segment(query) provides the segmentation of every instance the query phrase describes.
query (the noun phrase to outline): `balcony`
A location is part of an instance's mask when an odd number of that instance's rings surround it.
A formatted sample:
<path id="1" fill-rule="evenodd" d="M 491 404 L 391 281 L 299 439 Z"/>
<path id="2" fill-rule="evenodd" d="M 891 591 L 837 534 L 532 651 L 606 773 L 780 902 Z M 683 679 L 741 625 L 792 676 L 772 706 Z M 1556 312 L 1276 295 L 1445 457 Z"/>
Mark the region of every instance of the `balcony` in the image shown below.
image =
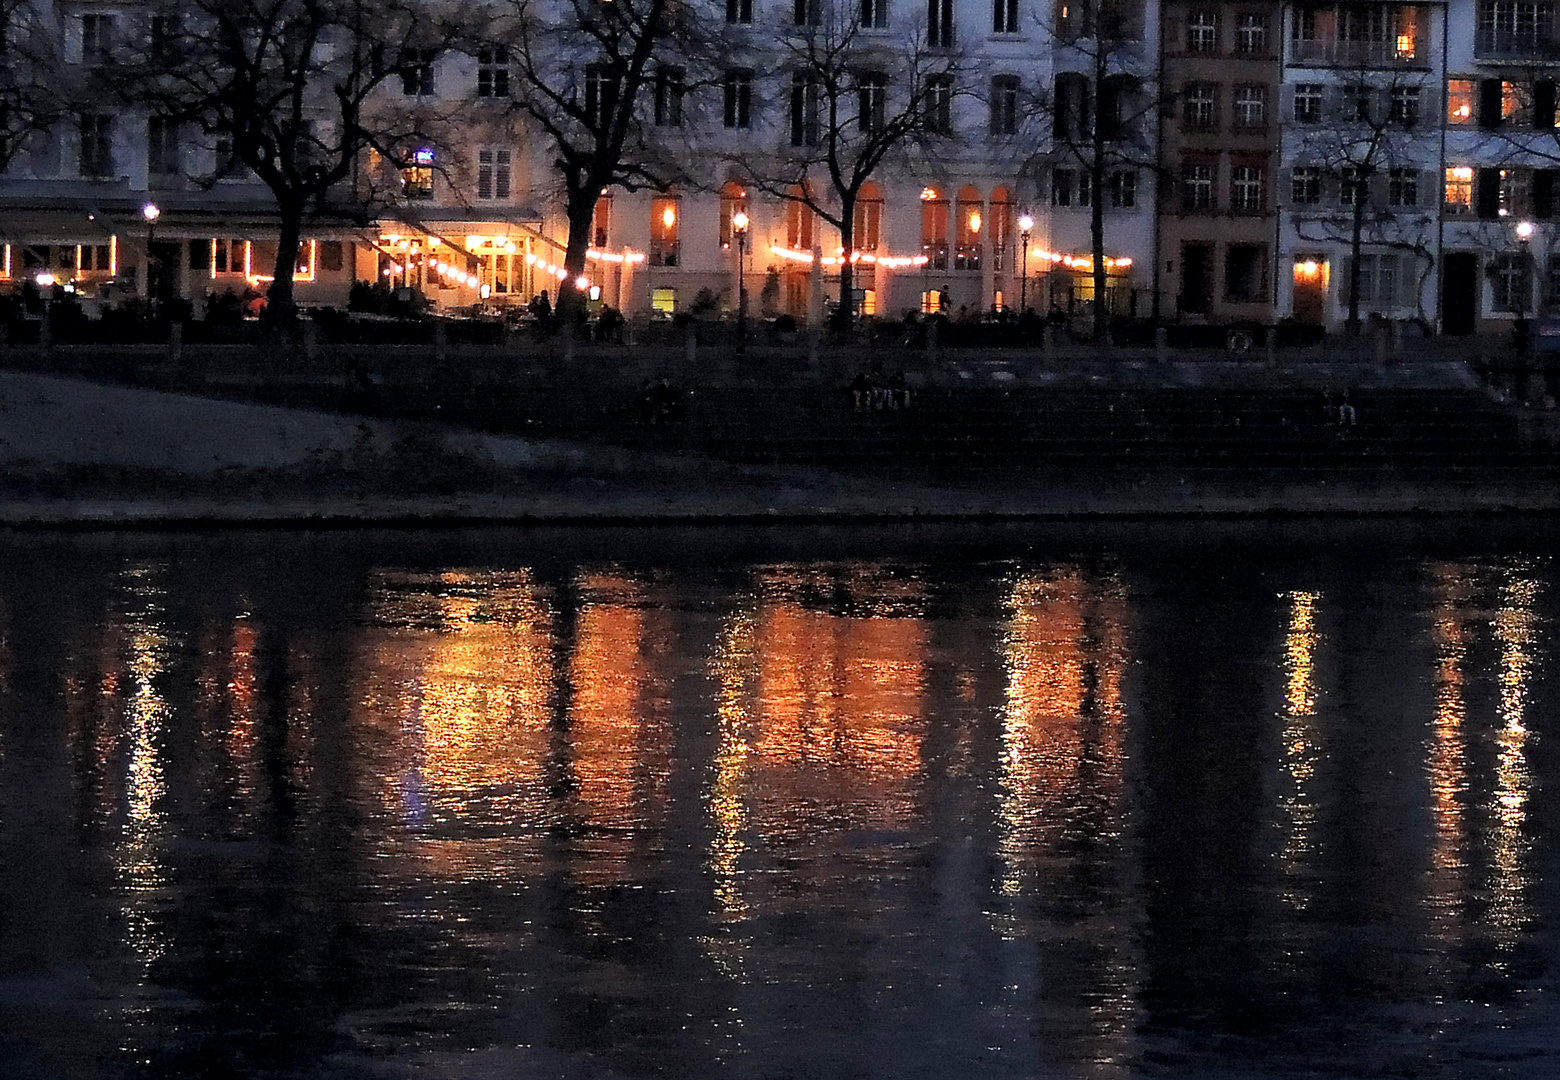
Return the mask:
<path id="1" fill-rule="evenodd" d="M 1428 52 L 1416 36 L 1401 35 L 1391 40 L 1340 40 L 1324 38 L 1291 39 L 1291 64 L 1305 64 L 1387 68 L 1427 68 L 1431 65 Z"/>
<path id="2" fill-rule="evenodd" d="M 1475 43 L 1475 56 L 1479 59 L 1552 63 L 1560 63 L 1560 41 L 1544 35 L 1497 30 L 1486 27 L 1479 30 Z"/>

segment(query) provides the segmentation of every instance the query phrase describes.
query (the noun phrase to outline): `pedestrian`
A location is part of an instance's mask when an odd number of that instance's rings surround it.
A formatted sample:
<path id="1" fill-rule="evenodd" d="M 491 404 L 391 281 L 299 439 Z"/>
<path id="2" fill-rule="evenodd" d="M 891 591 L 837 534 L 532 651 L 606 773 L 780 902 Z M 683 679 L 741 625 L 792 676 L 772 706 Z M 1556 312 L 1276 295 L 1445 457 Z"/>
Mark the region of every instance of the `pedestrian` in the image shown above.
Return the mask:
<path id="1" fill-rule="evenodd" d="M 870 377 L 864 372 L 858 372 L 850 385 L 855 412 L 860 413 L 865 411 L 870 404 L 873 387 Z"/>
<path id="2" fill-rule="evenodd" d="M 903 371 L 898 371 L 889 379 L 890 401 L 890 407 L 896 409 L 903 409 L 908 408 L 910 399 L 905 375 Z"/>

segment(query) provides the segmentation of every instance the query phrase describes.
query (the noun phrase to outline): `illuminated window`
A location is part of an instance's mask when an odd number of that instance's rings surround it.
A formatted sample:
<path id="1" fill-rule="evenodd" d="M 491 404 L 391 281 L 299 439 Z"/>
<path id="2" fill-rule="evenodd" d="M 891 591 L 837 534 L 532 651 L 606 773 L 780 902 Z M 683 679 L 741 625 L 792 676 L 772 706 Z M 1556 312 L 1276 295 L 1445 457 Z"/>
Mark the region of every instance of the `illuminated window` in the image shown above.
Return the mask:
<path id="1" fill-rule="evenodd" d="M 927 267 L 931 269 L 946 269 L 948 262 L 948 201 L 932 188 L 923 191 L 922 204 L 922 243 L 923 253 L 928 259 Z"/>
<path id="2" fill-rule="evenodd" d="M 1446 123 L 1454 125 L 1474 123 L 1475 81 L 1470 79 L 1453 79 L 1448 81 Z"/>
<path id="3" fill-rule="evenodd" d="M 747 213 L 746 193 L 736 181 L 729 181 L 721 187 L 719 210 L 719 240 L 722 248 L 730 248 L 734 234 L 733 219 L 738 212 Z"/>
<path id="4" fill-rule="evenodd" d="M 676 289 L 669 287 L 659 287 L 652 290 L 651 304 L 652 310 L 669 316 L 675 312 L 676 304 Z"/>
<path id="5" fill-rule="evenodd" d="M 424 200 L 433 198 L 433 175 L 434 155 L 432 151 L 424 149 L 415 151 L 410 162 L 401 169 L 402 195 L 409 200 Z"/>
<path id="6" fill-rule="evenodd" d="M 649 257 L 650 264 L 655 266 L 674 267 L 679 264 L 680 201 L 674 197 L 660 197 L 651 200 L 651 237 Z"/>
<path id="7" fill-rule="evenodd" d="M 807 196 L 805 190 L 798 186 L 792 188 L 786 206 L 787 246 L 793 250 L 810 252 L 814 245 L 814 233 L 815 221 L 813 208 L 804 201 Z"/>
<path id="8" fill-rule="evenodd" d="M 880 188 L 874 183 L 869 183 L 863 187 L 855 206 L 853 229 L 853 244 L 858 251 L 874 252 L 880 245 L 881 221 L 883 206 L 883 199 Z"/>
<path id="9" fill-rule="evenodd" d="M 1460 166 L 1445 169 L 1443 211 L 1447 214 L 1471 214 L 1473 206 L 1473 186 L 1474 170 L 1470 167 Z"/>

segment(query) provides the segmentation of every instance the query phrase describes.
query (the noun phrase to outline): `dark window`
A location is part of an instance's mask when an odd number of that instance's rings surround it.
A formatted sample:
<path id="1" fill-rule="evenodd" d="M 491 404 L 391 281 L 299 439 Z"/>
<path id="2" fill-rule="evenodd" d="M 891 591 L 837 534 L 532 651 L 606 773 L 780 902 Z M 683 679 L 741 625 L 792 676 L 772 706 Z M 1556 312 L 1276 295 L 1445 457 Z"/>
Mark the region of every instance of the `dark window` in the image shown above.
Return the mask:
<path id="1" fill-rule="evenodd" d="M 990 133 L 999 136 L 1016 134 L 1018 123 L 1018 103 L 1020 84 L 1018 77 L 1010 74 L 1002 74 L 994 77 L 992 81 L 990 109 Z"/>
<path id="2" fill-rule="evenodd" d="M 884 128 L 886 121 L 886 101 L 888 81 L 886 75 L 880 71 L 866 71 L 858 75 L 858 123 L 863 132 L 878 132 Z"/>
<path id="3" fill-rule="evenodd" d="M 685 77 L 683 69 L 679 67 L 663 66 L 657 69 L 654 85 L 654 122 L 656 126 L 676 127 L 682 124 L 682 106 L 685 89 Z"/>
<path id="4" fill-rule="evenodd" d="M 736 25 L 752 24 L 753 19 L 753 9 L 752 0 L 726 0 L 726 23 Z"/>
<path id="5" fill-rule="evenodd" d="M 478 51 L 477 92 L 478 97 L 508 98 L 510 94 L 510 70 L 507 50 L 500 48 L 492 48 Z"/>
<path id="6" fill-rule="evenodd" d="M 435 93 L 434 71 L 438 53 L 436 49 L 409 49 L 405 54 L 400 70 L 403 96 L 431 96 Z"/>
<path id="7" fill-rule="evenodd" d="M 114 175 L 113 139 L 114 117 L 106 114 L 85 114 L 80 117 L 78 128 L 80 141 L 79 154 L 79 171 L 82 176 L 102 178 Z"/>
<path id="8" fill-rule="evenodd" d="M 812 147 L 819 145 L 819 110 L 821 93 L 819 84 L 810 73 L 798 72 L 792 75 L 790 110 L 790 142 L 792 146 Z"/>
<path id="9" fill-rule="evenodd" d="M 955 43 L 954 0 L 928 0 L 927 43 L 930 47 L 951 48 Z"/>
<path id="10" fill-rule="evenodd" d="M 858 19 L 860 27 L 871 29 L 881 29 L 888 26 L 889 0 L 859 0 L 859 8 Z"/>
<path id="11" fill-rule="evenodd" d="M 723 125 L 729 129 L 747 130 L 751 125 L 751 109 L 753 73 L 750 69 L 733 69 L 726 73 L 723 86 Z"/>
<path id="12" fill-rule="evenodd" d="M 993 0 L 993 32 L 998 33 L 1017 33 L 1019 29 L 1019 5 L 1018 0 Z"/>
<path id="13" fill-rule="evenodd" d="M 952 75 L 934 75 L 927 78 L 924 106 L 927 130 L 949 136 L 952 132 L 952 109 L 953 84 Z"/>

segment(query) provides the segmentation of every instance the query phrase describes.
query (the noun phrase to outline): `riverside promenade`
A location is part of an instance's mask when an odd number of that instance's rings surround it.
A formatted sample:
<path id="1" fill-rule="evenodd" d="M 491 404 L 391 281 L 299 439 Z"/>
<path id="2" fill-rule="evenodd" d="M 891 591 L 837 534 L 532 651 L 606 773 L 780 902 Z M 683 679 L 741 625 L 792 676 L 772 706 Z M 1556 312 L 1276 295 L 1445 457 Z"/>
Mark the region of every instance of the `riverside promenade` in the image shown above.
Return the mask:
<path id="1" fill-rule="evenodd" d="M 1560 463 L 1553 412 L 1515 404 L 1456 360 L 1330 361 L 1315 355 L 1272 363 L 1247 360 L 948 355 L 932 363 L 886 351 L 835 356 L 827 365 L 756 368 L 728 356 L 666 355 L 608 367 L 591 361 L 445 354 L 419 365 L 395 353 L 285 357 L 113 354 L 12 350 L 0 375 L 0 523 L 10 527 L 159 527 L 259 523 L 307 525 L 776 520 L 929 520 L 1221 515 L 1551 512 L 1560 509 Z M 877 394 L 853 396 L 849 381 L 876 366 Z M 886 383 L 903 370 L 905 391 L 896 402 Z"/>

